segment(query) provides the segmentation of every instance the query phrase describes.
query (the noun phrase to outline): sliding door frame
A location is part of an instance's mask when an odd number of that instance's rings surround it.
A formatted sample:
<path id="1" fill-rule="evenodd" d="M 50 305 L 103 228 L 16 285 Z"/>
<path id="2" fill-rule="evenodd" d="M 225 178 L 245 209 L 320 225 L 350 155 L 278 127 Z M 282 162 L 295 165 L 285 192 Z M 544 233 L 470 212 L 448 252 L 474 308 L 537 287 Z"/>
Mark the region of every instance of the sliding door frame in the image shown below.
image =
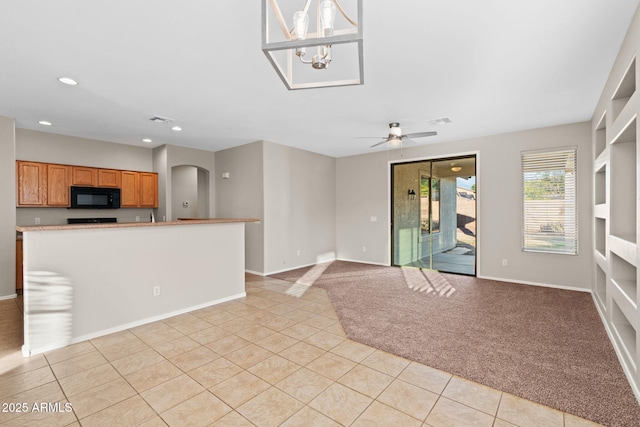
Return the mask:
<path id="1" fill-rule="evenodd" d="M 466 158 L 475 156 L 476 201 L 476 225 L 475 248 L 476 252 L 475 257 L 475 277 L 481 277 L 481 252 L 480 247 L 481 237 L 481 205 L 482 201 L 481 192 L 482 187 L 481 182 L 480 151 L 466 151 L 468 152 L 450 153 L 445 153 L 423 157 L 403 158 L 388 161 L 387 171 L 388 177 L 387 181 L 388 185 L 387 190 L 387 195 L 389 219 L 388 226 L 387 247 L 389 250 L 389 257 L 388 266 L 394 266 L 394 253 L 395 245 L 393 233 L 394 214 L 393 197 L 393 169 L 394 165 L 422 162 L 423 161 L 431 161 L 454 160 L 458 158 Z"/>

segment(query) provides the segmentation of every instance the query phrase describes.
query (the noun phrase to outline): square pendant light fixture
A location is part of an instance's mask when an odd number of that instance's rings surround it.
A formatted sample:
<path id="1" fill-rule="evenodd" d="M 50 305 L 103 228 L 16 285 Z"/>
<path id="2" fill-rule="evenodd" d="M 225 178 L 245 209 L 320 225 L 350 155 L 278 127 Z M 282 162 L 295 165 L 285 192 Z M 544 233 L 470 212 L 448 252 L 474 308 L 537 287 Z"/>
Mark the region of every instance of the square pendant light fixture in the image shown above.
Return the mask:
<path id="1" fill-rule="evenodd" d="M 364 83 L 363 66 L 363 45 L 362 0 L 262 0 L 262 49 L 288 90 L 353 85 L 360 85 Z"/>

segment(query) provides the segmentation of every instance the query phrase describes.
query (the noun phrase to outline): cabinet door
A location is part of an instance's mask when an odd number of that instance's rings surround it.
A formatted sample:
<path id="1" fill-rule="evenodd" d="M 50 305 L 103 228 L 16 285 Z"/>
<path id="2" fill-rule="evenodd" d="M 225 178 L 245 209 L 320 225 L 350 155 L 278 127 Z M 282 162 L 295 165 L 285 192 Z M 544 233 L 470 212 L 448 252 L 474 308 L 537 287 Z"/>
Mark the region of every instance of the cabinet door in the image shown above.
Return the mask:
<path id="1" fill-rule="evenodd" d="M 157 173 L 152 173 L 140 172 L 140 207 L 158 208 L 158 177 Z"/>
<path id="2" fill-rule="evenodd" d="M 98 186 L 105 187 L 120 187 L 121 183 L 121 171 L 117 170 L 105 169 L 98 169 Z"/>
<path id="3" fill-rule="evenodd" d="M 72 185 L 81 186 L 97 186 L 97 178 L 98 172 L 97 168 L 86 167 L 78 166 L 72 166 Z"/>
<path id="4" fill-rule="evenodd" d="M 17 206 L 43 206 L 46 204 L 47 174 L 47 164 L 43 163 L 18 161 L 16 164 L 17 168 L 17 177 L 16 181 L 17 189 L 16 193 L 17 197 Z"/>
<path id="5" fill-rule="evenodd" d="M 138 172 L 128 171 L 122 171 L 121 178 L 121 208 L 135 208 L 139 206 L 140 186 L 139 181 L 140 175 Z"/>
<path id="6" fill-rule="evenodd" d="M 71 167 L 66 165 L 49 164 L 47 167 L 47 200 L 46 204 L 49 206 L 70 206 L 70 191 L 71 171 Z"/>

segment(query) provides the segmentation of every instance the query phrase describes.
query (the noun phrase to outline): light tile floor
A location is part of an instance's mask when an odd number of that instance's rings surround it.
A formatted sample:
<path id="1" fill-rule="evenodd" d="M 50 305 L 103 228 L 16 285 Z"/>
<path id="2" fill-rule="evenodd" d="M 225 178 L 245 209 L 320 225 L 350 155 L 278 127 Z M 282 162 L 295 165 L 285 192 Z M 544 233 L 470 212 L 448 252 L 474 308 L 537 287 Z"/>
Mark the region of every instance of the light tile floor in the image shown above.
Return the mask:
<path id="1" fill-rule="evenodd" d="M 552 426 L 575 427 L 597 425 L 590 422 L 398 357 L 347 339 L 324 290 L 256 276 L 246 275 L 247 297 L 134 328 L 27 358 L 21 357 L 22 329 L 20 299 L 0 302 L 0 424 L 20 426 L 254 426 L 497 426 Z"/>

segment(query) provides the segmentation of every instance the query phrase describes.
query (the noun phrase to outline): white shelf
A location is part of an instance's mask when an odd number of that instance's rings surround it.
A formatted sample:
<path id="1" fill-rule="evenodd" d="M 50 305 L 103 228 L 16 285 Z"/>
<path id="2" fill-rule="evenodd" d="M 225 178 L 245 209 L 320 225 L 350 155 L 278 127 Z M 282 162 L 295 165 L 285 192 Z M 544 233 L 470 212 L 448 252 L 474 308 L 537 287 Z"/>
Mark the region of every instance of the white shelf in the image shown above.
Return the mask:
<path id="1" fill-rule="evenodd" d="M 633 58 L 618 86 L 614 92 L 611 101 L 611 108 L 613 115 L 613 122 L 615 122 L 625 109 L 630 100 L 635 93 L 636 85 L 636 59 Z"/>
<path id="2" fill-rule="evenodd" d="M 621 348 L 622 348 L 625 359 L 634 372 L 637 372 L 637 334 L 635 329 L 629 322 L 618 305 L 615 300 L 612 303 L 612 325 L 618 339 Z"/>
<path id="3" fill-rule="evenodd" d="M 637 267 L 637 244 L 628 240 L 627 238 L 610 235 L 609 240 L 610 251 L 614 253 L 621 258 L 634 267 Z"/>

